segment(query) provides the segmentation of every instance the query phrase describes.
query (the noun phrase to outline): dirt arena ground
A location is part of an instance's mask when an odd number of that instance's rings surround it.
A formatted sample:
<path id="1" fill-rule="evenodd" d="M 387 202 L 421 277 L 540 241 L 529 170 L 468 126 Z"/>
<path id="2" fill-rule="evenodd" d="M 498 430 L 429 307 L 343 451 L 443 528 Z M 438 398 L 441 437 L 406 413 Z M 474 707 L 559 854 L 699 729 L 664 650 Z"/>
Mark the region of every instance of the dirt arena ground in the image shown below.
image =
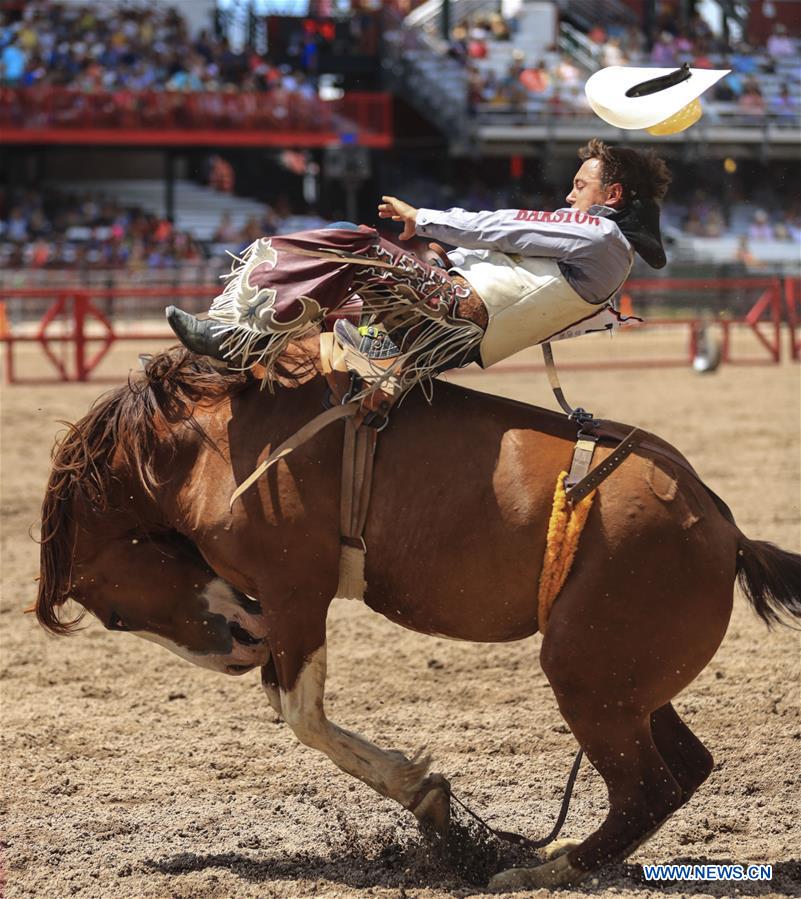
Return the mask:
<path id="1" fill-rule="evenodd" d="M 193 897 L 446 897 L 482 893 L 427 854 L 409 817 L 299 743 L 271 711 L 260 689 L 258 671 L 233 679 L 195 668 L 151 643 L 105 632 L 96 622 L 70 639 L 49 638 L 23 610 L 34 598 L 38 553 L 28 529 L 35 530 L 57 419 L 78 419 L 102 387 L 91 385 L 4 387 L 2 398 L 2 606 L 0 610 L 2 717 L 2 860 L 8 897 Z M 329 716 L 383 745 L 409 751 L 426 742 L 455 791 L 496 825 L 539 837 L 555 819 L 575 745 L 537 663 L 540 637 L 505 646 L 463 644 L 406 633 L 358 604 L 336 603 L 330 616 Z M 606 893 L 623 897 L 664 895 L 801 896 L 801 723 L 799 719 L 799 646 L 797 634 L 785 629 L 768 633 L 739 596 L 727 637 L 711 663 L 675 705 L 713 752 L 717 767 L 700 793 L 628 861 L 564 896 Z M 661 434 L 684 451 L 713 489 L 728 501 L 744 533 L 799 550 L 799 367 L 726 367 L 713 375 L 697 376 L 689 368 L 564 372 L 567 396 L 602 416 L 635 423 Z M 639 865 L 680 860 L 774 864 L 772 882 L 645 884 Z M 558 358 L 572 360 L 681 352 L 680 337 L 646 336 L 557 347 Z M 475 387 L 554 407 L 543 373 L 460 374 L 458 380 Z M 577 838 L 596 827 L 605 812 L 605 794 L 598 775 L 585 763 L 563 835 Z M 116 349 L 102 369 L 105 376 L 122 381 L 141 346 Z M 44 372 L 31 351 L 21 357 L 21 373 Z"/>

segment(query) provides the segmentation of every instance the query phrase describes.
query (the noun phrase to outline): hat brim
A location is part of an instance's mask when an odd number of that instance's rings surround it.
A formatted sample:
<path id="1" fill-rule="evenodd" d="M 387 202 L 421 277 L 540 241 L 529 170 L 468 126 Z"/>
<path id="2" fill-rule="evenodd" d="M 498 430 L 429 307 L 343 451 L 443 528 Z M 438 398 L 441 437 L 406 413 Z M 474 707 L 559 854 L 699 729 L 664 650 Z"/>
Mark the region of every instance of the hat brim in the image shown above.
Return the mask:
<path id="1" fill-rule="evenodd" d="M 611 66 L 600 70 L 592 75 L 585 84 L 585 93 L 592 109 L 603 120 L 616 127 L 633 130 L 650 128 L 672 116 L 707 90 L 732 70 L 690 69 L 691 77 L 677 84 L 649 95 L 638 97 L 629 97 L 625 95 L 629 89 L 645 81 L 664 75 L 672 69 L 666 68 L 648 68 Z"/>

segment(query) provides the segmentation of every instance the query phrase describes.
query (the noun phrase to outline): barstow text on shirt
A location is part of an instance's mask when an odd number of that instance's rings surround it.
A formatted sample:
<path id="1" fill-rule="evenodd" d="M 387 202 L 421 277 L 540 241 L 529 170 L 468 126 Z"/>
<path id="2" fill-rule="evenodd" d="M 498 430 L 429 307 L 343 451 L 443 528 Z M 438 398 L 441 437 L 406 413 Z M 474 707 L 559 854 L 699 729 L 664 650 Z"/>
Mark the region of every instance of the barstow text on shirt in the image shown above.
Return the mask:
<path id="1" fill-rule="evenodd" d="M 514 219 L 519 220 L 553 223 L 568 222 L 573 222 L 577 224 L 588 224 L 596 226 L 600 226 L 600 218 L 580 211 L 559 211 L 551 212 L 520 209 Z"/>

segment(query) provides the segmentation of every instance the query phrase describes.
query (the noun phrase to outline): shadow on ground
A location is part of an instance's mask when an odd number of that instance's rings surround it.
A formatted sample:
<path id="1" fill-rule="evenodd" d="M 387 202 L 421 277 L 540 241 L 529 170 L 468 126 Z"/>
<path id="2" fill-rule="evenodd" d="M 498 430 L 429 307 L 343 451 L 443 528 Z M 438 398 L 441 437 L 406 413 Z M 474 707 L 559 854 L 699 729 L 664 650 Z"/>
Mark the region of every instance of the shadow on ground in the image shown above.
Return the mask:
<path id="1" fill-rule="evenodd" d="M 479 880 L 476 876 L 478 865 L 463 872 L 437 848 L 422 842 L 413 842 L 406 845 L 393 841 L 384 844 L 377 853 L 375 844 L 371 850 L 335 850 L 329 855 L 303 851 L 264 858 L 235 852 L 202 854 L 186 853 L 144 862 L 143 867 L 165 874 L 174 875 L 216 868 L 226 869 L 246 882 L 297 881 L 319 881 L 362 889 L 372 887 L 407 889 L 434 888 L 465 896 L 486 884 L 489 874 Z M 646 881 L 641 865 L 615 865 L 600 875 L 570 889 L 572 893 L 595 894 L 611 889 L 680 896 L 698 894 L 716 897 L 730 897 L 734 888 L 740 896 L 775 895 L 793 897 L 801 897 L 801 858 L 773 863 L 773 876 L 771 881 Z M 673 859 L 664 863 L 682 865 L 725 865 L 740 864 L 737 860 L 700 857 Z M 537 865 L 536 859 L 511 859 L 502 855 L 503 849 L 497 849 L 495 870 L 519 863 Z"/>

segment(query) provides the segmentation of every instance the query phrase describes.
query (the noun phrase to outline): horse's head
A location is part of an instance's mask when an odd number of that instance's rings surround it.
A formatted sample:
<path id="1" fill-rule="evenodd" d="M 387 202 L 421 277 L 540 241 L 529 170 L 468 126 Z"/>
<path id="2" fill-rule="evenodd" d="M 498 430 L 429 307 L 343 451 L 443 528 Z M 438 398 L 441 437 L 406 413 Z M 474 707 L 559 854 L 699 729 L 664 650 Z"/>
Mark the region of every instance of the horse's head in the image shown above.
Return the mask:
<path id="1" fill-rule="evenodd" d="M 53 633 L 66 634 L 78 621 L 62 621 L 58 611 L 71 598 L 97 617 L 110 630 L 130 632 L 164 646 L 198 665 L 234 675 L 268 662 L 265 622 L 259 604 L 216 575 L 192 542 L 170 527 L 163 509 L 169 504 L 170 484 L 178 478 L 182 458 L 189 453 L 190 442 L 204 439 L 192 416 L 194 394 L 224 396 L 227 382 L 203 363 L 182 354 L 162 354 L 150 363 L 141 380 L 133 382 L 100 401 L 68 433 L 57 447 L 43 507 L 39 594 L 35 608 L 39 622 Z"/>
<path id="2" fill-rule="evenodd" d="M 98 618 L 108 630 L 131 633 L 161 645 L 195 664 L 228 674 L 239 674 L 266 663 L 269 657 L 265 625 L 259 604 L 216 575 L 205 562 L 192 543 L 175 533 L 164 535 L 125 536 L 113 539 L 94 534 L 91 547 L 76 546 L 69 596 Z"/>

